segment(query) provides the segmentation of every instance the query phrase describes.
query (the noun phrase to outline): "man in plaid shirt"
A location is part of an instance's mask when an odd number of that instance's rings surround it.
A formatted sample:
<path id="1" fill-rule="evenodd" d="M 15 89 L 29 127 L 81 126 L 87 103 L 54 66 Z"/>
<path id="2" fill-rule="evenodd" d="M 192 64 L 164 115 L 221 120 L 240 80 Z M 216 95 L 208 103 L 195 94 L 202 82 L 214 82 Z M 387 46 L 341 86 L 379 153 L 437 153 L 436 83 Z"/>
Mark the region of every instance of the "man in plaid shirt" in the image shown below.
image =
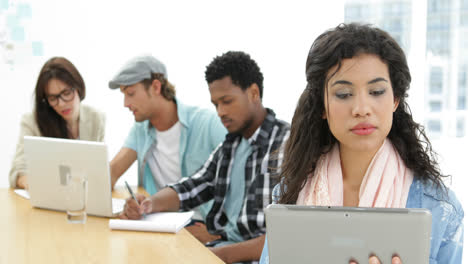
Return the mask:
<path id="1" fill-rule="evenodd" d="M 217 147 L 201 169 L 193 175 L 163 189 L 148 199 L 143 196 L 137 196 L 140 206 L 133 200 L 129 199 L 121 218 L 139 219 L 142 213 L 166 211 L 189 210 L 213 199 L 213 205 L 206 218 L 206 225 L 209 232 L 222 237 L 213 243 L 210 249 L 224 261 L 229 263 L 236 262 L 257 261 L 260 257 L 265 237 L 265 220 L 263 208 L 271 203 L 271 192 L 277 181 L 282 160 L 280 148 L 289 136 L 289 126 L 286 122 L 276 119 L 273 110 L 264 107 L 261 101 L 263 93 L 263 76 L 255 61 L 243 52 L 228 52 L 216 58 L 207 67 L 205 76 L 208 83 L 212 101 L 223 124 L 229 132 L 224 142 Z"/>

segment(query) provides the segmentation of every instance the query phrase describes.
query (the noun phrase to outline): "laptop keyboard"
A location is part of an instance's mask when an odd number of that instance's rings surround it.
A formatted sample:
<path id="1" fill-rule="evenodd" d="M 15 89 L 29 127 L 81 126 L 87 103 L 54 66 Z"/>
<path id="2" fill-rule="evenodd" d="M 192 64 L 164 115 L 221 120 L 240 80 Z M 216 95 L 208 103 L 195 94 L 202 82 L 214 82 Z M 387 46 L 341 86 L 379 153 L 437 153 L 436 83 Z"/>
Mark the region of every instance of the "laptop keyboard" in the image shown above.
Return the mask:
<path id="1" fill-rule="evenodd" d="M 126 201 L 125 199 L 113 198 L 112 199 L 112 210 L 113 214 L 117 214 L 123 211 L 124 206 Z"/>

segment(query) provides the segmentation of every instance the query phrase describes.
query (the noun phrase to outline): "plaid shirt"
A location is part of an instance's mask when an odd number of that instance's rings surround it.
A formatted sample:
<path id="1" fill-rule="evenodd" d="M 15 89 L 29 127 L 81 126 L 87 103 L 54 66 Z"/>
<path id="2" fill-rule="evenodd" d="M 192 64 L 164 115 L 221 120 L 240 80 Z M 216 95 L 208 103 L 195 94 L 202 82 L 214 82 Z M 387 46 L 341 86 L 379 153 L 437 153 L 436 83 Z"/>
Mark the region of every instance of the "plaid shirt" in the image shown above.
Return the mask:
<path id="1" fill-rule="evenodd" d="M 251 145 L 252 151 L 246 160 L 245 175 L 245 193 L 243 199 L 241 211 L 237 220 L 237 226 L 243 238 L 248 240 L 265 234 L 265 219 L 263 208 L 271 203 L 271 195 L 273 187 L 277 184 L 281 163 L 283 159 L 283 153 L 280 148 L 289 136 L 289 124 L 275 118 L 275 113 L 267 108 L 267 115 L 262 124 L 248 141 Z M 236 150 L 241 140 L 241 134 L 228 134 L 224 142 L 215 149 L 201 169 L 193 175 L 169 186 L 177 192 L 180 200 L 180 209 L 189 210 L 214 198 L 213 205 L 206 218 L 206 224 L 209 232 L 213 234 L 219 234 L 226 240 L 228 239 L 223 229 L 229 220 L 224 211 L 224 206 L 226 195 L 230 181 L 230 176 Z"/>

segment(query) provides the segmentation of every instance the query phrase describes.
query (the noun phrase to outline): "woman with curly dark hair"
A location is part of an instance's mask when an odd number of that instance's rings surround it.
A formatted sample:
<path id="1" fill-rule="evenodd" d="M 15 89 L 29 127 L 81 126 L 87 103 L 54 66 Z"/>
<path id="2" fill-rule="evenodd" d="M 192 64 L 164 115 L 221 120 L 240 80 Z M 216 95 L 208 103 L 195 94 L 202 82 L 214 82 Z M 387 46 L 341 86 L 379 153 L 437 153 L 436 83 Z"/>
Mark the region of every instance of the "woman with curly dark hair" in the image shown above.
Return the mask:
<path id="1" fill-rule="evenodd" d="M 9 176 L 10 186 L 13 188 L 28 188 L 27 171 L 24 155 L 24 146 L 23 141 L 24 136 L 36 136 L 97 141 L 104 141 L 105 119 L 104 114 L 87 105 L 81 104 L 86 92 L 84 80 L 75 66 L 68 59 L 61 57 L 53 57 L 44 64 L 39 74 L 35 89 L 35 104 L 33 112 L 23 115 L 21 122 L 21 128 L 18 143 Z"/>
<path id="2" fill-rule="evenodd" d="M 452 192 L 445 186 L 430 143 L 422 127 L 414 121 L 406 99 L 411 77 L 404 52 L 389 34 L 374 26 L 354 24 L 343 24 L 320 35 L 313 44 L 309 52 L 306 65 L 307 86 L 300 97 L 292 121 L 290 137 L 286 144 L 281 175 L 281 184 L 276 186 L 273 195 L 274 201 L 285 204 L 332 206 L 405 208 L 428 208 L 432 213 L 431 263 L 461 263 L 463 243 L 463 209 Z M 265 246 L 261 261 L 266 262 L 268 253 Z M 399 257 L 394 257 L 391 263 L 401 263 Z"/>

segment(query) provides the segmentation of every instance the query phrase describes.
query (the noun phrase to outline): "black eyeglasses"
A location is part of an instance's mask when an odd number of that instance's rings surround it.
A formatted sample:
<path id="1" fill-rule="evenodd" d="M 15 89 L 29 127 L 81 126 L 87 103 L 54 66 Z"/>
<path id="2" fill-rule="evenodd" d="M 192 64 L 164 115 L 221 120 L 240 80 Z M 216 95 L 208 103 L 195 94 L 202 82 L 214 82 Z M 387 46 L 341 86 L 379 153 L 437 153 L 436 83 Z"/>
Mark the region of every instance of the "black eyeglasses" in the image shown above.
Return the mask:
<path id="1" fill-rule="evenodd" d="M 75 94 L 74 90 L 76 89 L 72 87 L 73 88 L 69 88 L 65 89 L 57 95 L 47 95 L 43 100 L 43 102 L 47 102 L 50 106 L 54 107 L 58 105 L 59 101 L 59 97 L 62 101 L 67 102 L 72 101 L 74 98 Z"/>

